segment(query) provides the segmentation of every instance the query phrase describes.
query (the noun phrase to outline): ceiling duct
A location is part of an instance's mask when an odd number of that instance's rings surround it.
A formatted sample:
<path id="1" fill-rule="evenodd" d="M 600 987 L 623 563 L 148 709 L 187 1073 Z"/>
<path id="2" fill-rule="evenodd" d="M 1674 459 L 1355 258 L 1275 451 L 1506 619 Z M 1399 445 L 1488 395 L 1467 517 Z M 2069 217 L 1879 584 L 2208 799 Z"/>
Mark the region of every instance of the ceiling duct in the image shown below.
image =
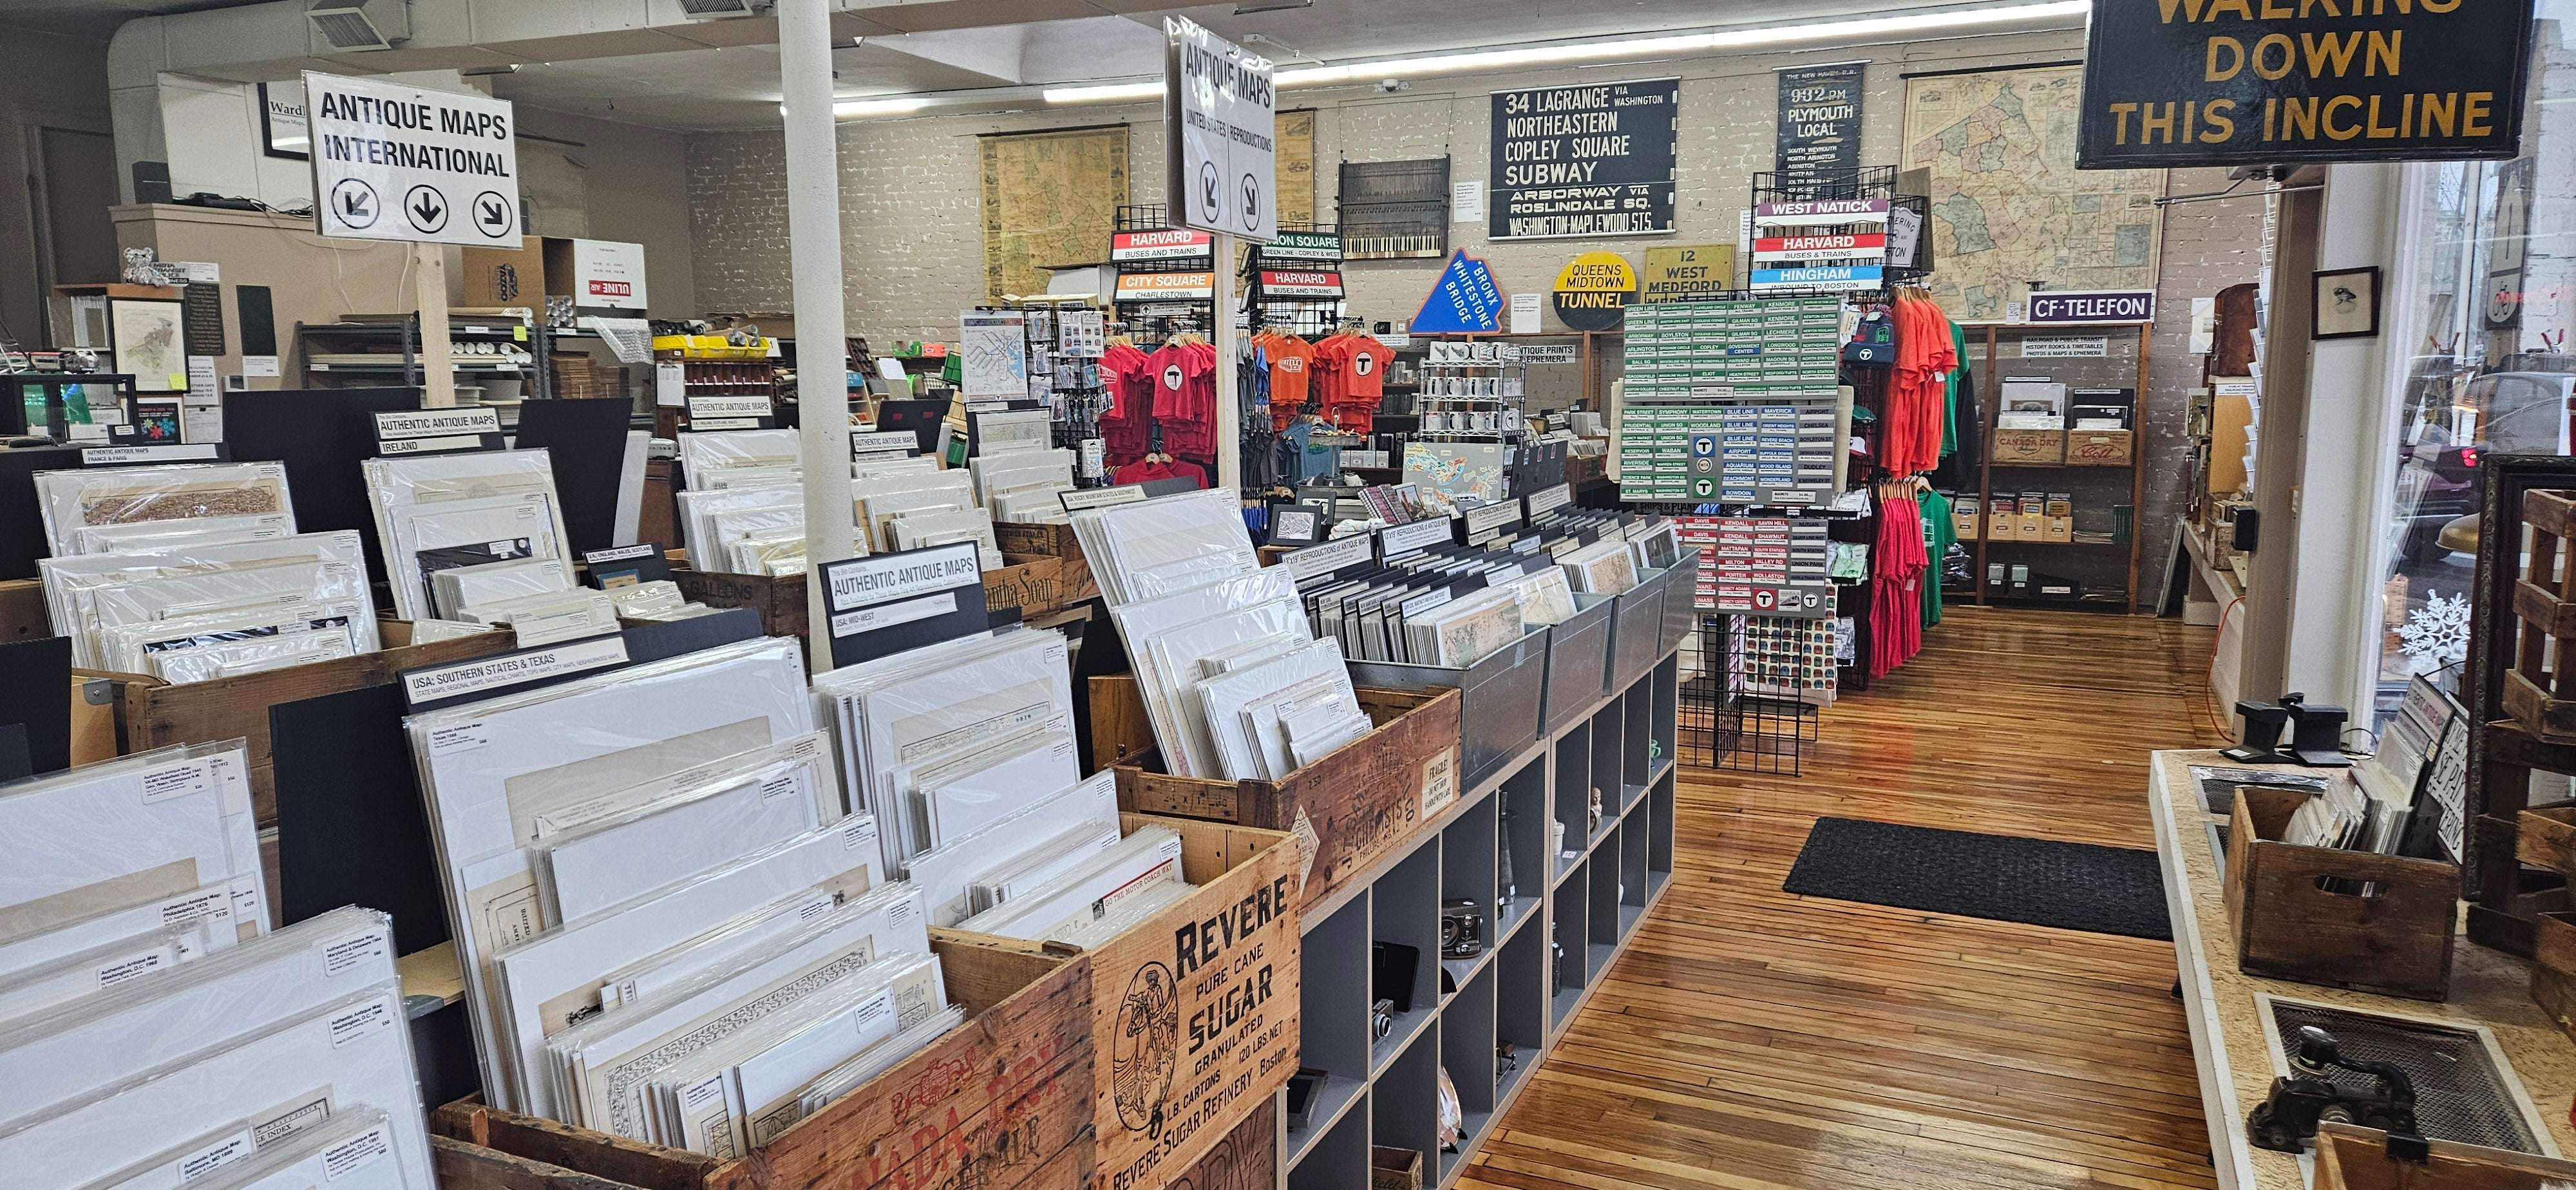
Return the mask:
<path id="1" fill-rule="evenodd" d="M 684 16 L 692 20 L 709 20 L 748 17 L 755 15 L 755 0 L 678 0 Z"/>
<path id="2" fill-rule="evenodd" d="M 350 52 L 387 50 L 410 39 L 411 31 L 407 0 L 327 0 L 308 9 L 305 14 L 309 38 L 308 52 L 315 55 Z"/>

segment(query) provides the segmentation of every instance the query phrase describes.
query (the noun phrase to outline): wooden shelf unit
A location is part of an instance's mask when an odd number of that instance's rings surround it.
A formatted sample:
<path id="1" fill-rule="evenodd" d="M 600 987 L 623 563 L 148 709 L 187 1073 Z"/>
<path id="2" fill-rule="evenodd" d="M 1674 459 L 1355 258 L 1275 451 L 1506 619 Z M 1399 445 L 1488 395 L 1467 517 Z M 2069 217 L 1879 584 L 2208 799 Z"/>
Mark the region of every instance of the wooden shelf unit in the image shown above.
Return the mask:
<path id="1" fill-rule="evenodd" d="M 1368 1185 L 1370 1147 L 1412 1148 L 1423 1154 L 1426 1187 L 1450 1188 L 1608 970 L 1673 876 L 1679 655 L 1667 651 L 1641 678 L 1538 742 L 1429 823 L 1414 843 L 1305 916 L 1301 1063 L 1332 1075 L 1316 1096 L 1308 1126 L 1285 1128 L 1282 1165 L 1287 1190 L 1337 1190 Z M 1387 1037 L 1370 1038 L 1371 981 L 1323 973 L 1371 973 L 1374 940 L 1420 948 L 1411 1011 L 1397 1014 Z M 1441 900 L 1472 896 L 1486 908 L 1486 946 L 1474 959 L 1438 959 Z M 1435 1090 L 1445 1067 L 1460 1097 L 1464 1128 L 1458 1153 L 1438 1151 Z M 1515 899 L 1495 912 L 1499 879 L 1498 832 L 1509 815 Z M 1601 827 L 1587 831 L 1588 790 L 1603 790 Z M 1563 823 L 1565 856 L 1547 854 L 1551 823 Z M 1503 1072 L 1495 1050 L 1506 1041 L 1515 1047 L 1513 1070 Z M 1550 937 L 1565 949 L 1561 967 L 1550 970 Z M 1458 990 L 1440 993 L 1444 970 Z"/>
<path id="2" fill-rule="evenodd" d="M 1991 595 L 1988 578 L 1989 546 L 2008 549 L 2007 564 L 2029 557 L 2048 559 L 2051 550 L 2088 551 L 2117 546 L 2124 551 L 2126 598 L 2116 609 L 2127 614 L 2138 605 L 2145 453 L 2148 447 L 2146 406 L 2151 323 L 2110 323 L 2106 324 L 2036 325 L 1986 324 L 1969 328 L 1972 352 L 1981 336 L 1984 354 L 1976 376 L 1983 457 L 1979 462 L 1979 533 L 1974 542 L 1973 602 L 1980 606 L 2056 606 L 2089 609 L 2115 606 L 2095 601 L 2030 599 Z M 2017 347 L 2023 338 L 2090 337 L 2097 332 L 2108 340 L 2113 355 L 2104 364 L 2116 362 L 2125 340 L 2135 337 L 2134 378 L 2119 376 L 2133 386 L 2130 460 L 2126 467 L 2056 464 L 1997 463 L 1993 457 L 2000 410 L 2003 357 L 1999 349 L 2008 342 Z M 2130 522 L 2127 542 L 1995 542 L 1984 532 L 1995 498 L 1995 472 L 2045 473 L 2055 477 L 2127 472 Z M 2017 368 L 2051 368 L 2053 378 L 2065 375 L 2064 363 L 2087 357 L 2055 356 L 2023 357 L 2016 352 L 2009 360 Z M 2108 383 L 2081 387 L 2112 387 Z"/>

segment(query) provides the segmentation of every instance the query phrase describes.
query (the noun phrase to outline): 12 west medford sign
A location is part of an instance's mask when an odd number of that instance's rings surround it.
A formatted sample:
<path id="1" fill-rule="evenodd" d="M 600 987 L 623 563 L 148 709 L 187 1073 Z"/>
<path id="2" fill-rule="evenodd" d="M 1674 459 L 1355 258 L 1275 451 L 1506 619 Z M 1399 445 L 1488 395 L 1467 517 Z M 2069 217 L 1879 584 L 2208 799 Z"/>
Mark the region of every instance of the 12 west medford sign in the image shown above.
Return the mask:
<path id="1" fill-rule="evenodd" d="M 2533 12 L 2528 0 L 2096 0 L 2089 28 L 2078 151 L 2078 168 L 2151 168 L 2232 163 L 2511 158 L 2518 148 Z"/>

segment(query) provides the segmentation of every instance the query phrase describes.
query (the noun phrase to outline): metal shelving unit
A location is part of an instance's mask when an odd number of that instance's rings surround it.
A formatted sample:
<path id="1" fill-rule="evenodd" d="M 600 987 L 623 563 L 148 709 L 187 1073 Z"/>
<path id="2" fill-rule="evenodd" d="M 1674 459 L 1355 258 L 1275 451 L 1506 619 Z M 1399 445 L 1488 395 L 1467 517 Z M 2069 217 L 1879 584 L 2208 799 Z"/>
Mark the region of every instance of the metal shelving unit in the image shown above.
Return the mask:
<path id="1" fill-rule="evenodd" d="M 1410 1012 L 1398 1013 L 1385 1037 L 1371 1037 L 1369 980 L 1311 977 L 1303 982 L 1301 1065 L 1327 1071 L 1306 1126 L 1285 1128 L 1283 1167 L 1286 1190 L 1335 1190 L 1368 1185 L 1371 1146 L 1411 1148 L 1422 1152 L 1427 1186 L 1450 1188 L 1563 1033 L 1673 876 L 1679 674 L 1678 651 L 1668 651 L 1623 691 L 1602 698 L 1496 771 L 1421 830 L 1416 842 L 1305 915 L 1303 964 L 1312 972 L 1372 972 L 1372 941 L 1416 946 L 1427 959 L 1416 970 Z M 1486 947 L 1475 958 L 1439 959 L 1441 902 L 1470 897 L 1488 908 Z M 1445 1067 L 1460 1097 L 1464 1125 L 1458 1152 L 1440 1152 L 1436 1124 L 1436 1074 Z M 1551 827 L 1563 827 L 1562 848 L 1550 854 Z M 1589 809 L 1593 789 L 1602 791 L 1597 824 Z"/>
<path id="2" fill-rule="evenodd" d="M 297 323 L 295 329 L 299 362 L 311 386 L 400 385 L 418 386 L 424 382 L 417 314 L 375 319 L 361 318 L 333 323 Z M 454 354 L 452 360 L 456 374 L 465 383 L 484 376 L 525 379 L 524 397 L 550 396 L 549 334 L 543 326 L 514 320 L 459 317 L 450 322 L 450 342 L 508 344 L 526 356 Z"/>

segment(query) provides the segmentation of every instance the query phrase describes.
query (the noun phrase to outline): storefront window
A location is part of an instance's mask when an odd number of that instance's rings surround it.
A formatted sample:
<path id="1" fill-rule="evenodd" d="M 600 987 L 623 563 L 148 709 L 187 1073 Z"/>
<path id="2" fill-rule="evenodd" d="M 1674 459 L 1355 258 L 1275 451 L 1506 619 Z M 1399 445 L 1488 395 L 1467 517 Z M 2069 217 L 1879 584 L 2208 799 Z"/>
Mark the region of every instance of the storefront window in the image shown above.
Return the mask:
<path id="1" fill-rule="evenodd" d="M 2383 622 L 2377 625 L 2377 710 L 2390 713 L 2412 677 L 2423 673 L 2454 693 L 2466 650 L 2480 499 L 2480 457 L 2490 453 L 2571 453 L 2571 418 L 2576 418 L 2576 358 L 2566 340 L 2576 317 L 2576 186 L 2576 70 L 2576 23 L 2556 19 L 2566 4 L 2544 4 L 2536 29 L 2521 158 L 2506 162 L 2420 163 L 2402 168 L 2397 253 L 2383 283 L 2382 342 L 2389 354 L 2383 367 L 2397 412 L 2396 480 L 2385 512 Z"/>

